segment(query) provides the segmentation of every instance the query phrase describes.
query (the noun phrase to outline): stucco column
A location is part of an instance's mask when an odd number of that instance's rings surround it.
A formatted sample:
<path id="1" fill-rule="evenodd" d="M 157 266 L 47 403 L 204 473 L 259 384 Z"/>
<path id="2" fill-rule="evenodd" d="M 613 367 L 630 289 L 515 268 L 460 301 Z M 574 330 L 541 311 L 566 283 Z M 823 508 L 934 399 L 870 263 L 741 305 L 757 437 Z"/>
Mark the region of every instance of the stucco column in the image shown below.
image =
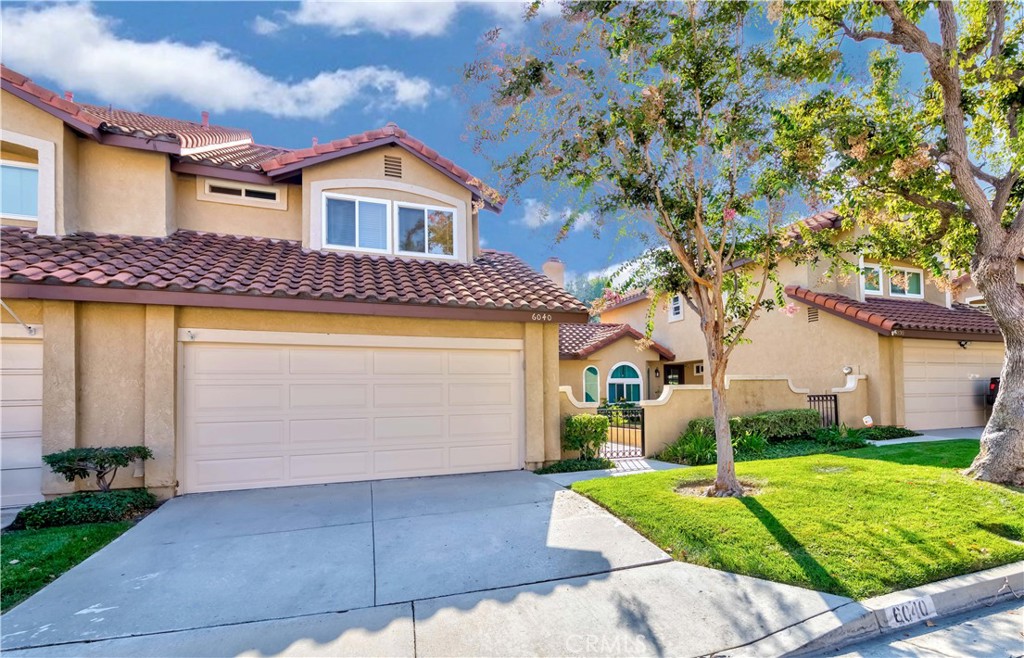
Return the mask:
<path id="1" fill-rule="evenodd" d="M 168 306 L 147 306 L 145 318 L 145 352 L 144 443 L 154 452 L 154 458 L 145 463 L 145 486 L 161 498 L 173 496 L 176 477 L 175 423 L 176 415 L 176 308 Z"/>
<path id="2" fill-rule="evenodd" d="M 544 360 L 543 370 L 544 382 L 544 460 L 549 461 L 555 461 L 561 458 L 561 449 L 559 399 L 559 324 L 549 323 L 543 326 L 543 338 Z"/>
<path id="3" fill-rule="evenodd" d="M 77 311 L 75 302 L 57 301 L 43 301 L 44 337 L 43 341 L 42 448 L 43 455 L 70 449 L 76 447 L 77 427 Z M 73 492 L 75 488 L 74 484 L 53 473 L 44 465 L 42 475 L 42 494 L 49 496 Z"/>
<path id="4" fill-rule="evenodd" d="M 526 460 L 528 468 L 541 463 L 545 460 L 545 422 L 544 349 L 544 337 L 543 326 L 539 324 L 526 324 L 524 328 L 525 390 L 526 436 Z"/>

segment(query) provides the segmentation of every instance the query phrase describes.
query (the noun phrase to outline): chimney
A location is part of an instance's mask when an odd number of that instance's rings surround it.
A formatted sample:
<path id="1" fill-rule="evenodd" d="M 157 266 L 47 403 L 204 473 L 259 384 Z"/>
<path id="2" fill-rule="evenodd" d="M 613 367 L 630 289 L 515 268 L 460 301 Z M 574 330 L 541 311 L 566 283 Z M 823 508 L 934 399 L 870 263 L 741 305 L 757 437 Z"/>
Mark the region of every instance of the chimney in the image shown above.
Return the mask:
<path id="1" fill-rule="evenodd" d="M 204 128 L 209 128 L 209 111 L 201 111 L 201 123 Z"/>
<path id="2" fill-rule="evenodd" d="M 66 101 L 73 102 L 74 100 L 73 92 L 71 91 L 65 91 L 64 94 L 64 98 Z"/>
<path id="3" fill-rule="evenodd" d="M 313 138 L 312 136 L 312 147 L 316 147 L 318 144 L 318 139 L 315 135 Z"/>
<path id="4" fill-rule="evenodd" d="M 557 258 L 553 257 L 547 260 L 542 266 L 543 273 L 562 289 L 565 285 L 565 267 L 563 262 Z"/>

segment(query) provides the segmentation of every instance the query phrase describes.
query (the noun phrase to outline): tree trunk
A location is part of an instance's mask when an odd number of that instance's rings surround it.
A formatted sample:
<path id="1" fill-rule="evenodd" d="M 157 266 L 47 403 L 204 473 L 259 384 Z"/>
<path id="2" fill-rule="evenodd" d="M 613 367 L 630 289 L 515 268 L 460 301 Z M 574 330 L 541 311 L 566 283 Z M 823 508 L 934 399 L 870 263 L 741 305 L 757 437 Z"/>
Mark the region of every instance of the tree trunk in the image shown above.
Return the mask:
<path id="1" fill-rule="evenodd" d="M 976 256 L 972 274 L 972 278 L 984 296 L 988 309 L 1000 327 L 1005 344 L 1005 359 L 1001 374 L 999 392 L 990 417 L 981 437 L 980 453 L 965 473 L 975 478 L 996 483 L 1024 486 L 1024 292 L 1015 277 L 1016 254 L 1001 254 L 997 256 Z"/>
<path id="2" fill-rule="evenodd" d="M 736 475 L 730 424 L 726 401 L 725 376 L 726 365 L 714 355 L 710 355 L 711 393 L 716 439 L 717 464 L 716 479 L 714 483 L 707 491 L 707 495 L 718 497 L 743 496 L 744 490 Z"/>

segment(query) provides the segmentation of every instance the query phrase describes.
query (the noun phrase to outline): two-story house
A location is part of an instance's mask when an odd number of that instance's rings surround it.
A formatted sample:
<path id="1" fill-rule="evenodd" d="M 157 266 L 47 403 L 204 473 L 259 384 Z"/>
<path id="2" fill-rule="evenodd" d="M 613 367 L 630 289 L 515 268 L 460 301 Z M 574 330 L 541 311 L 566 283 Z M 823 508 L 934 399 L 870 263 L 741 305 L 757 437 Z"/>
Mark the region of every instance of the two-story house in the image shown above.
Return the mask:
<path id="1" fill-rule="evenodd" d="M 999 376 L 1004 357 L 1002 339 L 995 321 L 984 312 L 983 299 L 967 281 L 955 290 L 939 286 L 928 273 L 909 264 L 900 265 L 893 274 L 885 273 L 877 263 L 859 260 L 860 276 L 826 277 L 822 266 L 784 262 L 778 272 L 788 300 L 798 311 L 794 314 L 777 311 L 762 314 L 747 330 L 748 343 L 736 346 L 727 369 L 730 376 L 787 377 L 794 389 L 825 394 L 851 386 L 867 386 L 866 412 L 876 423 L 902 425 L 915 429 L 955 428 L 983 425 L 986 419 L 985 395 L 990 377 Z M 653 338 L 673 352 L 677 360 L 662 367 L 664 385 L 703 385 L 706 354 L 697 316 L 678 296 L 657 305 Z M 601 322 L 643 325 L 651 299 L 641 290 L 602 311 Z M 813 231 L 844 231 L 842 219 L 834 212 L 822 212 L 801 221 Z M 1024 281 L 1024 262 L 1018 268 L 1018 280 Z"/>
<path id="2" fill-rule="evenodd" d="M 2 69 L 2 404 L 3 505 L 19 505 L 72 488 L 40 467 L 40 455 L 79 446 L 148 444 L 156 459 L 118 475 L 117 486 L 147 486 L 163 497 L 192 492 L 524 468 L 559 458 L 558 324 L 588 321 L 582 303 L 511 254 L 480 249 L 481 211 L 500 212 L 503 199 L 479 179 L 394 125 L 296 150 L 256 144 L 250 132 L 199 121 L 172 119 L 74 102 L 6 68 Z"/>

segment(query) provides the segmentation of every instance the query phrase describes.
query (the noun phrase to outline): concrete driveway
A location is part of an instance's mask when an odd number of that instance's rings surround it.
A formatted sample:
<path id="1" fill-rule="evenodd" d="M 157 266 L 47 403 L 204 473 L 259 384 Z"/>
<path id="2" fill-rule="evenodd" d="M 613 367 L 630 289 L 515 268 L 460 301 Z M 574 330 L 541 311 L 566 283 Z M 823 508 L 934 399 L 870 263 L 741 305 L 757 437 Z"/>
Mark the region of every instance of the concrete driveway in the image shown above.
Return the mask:
<path id="1" fill-rule="evenodd" d="M 499 473 L 193 495 L 173 499 L 114 542 L 2 617 L 0 648 L 11 656 L 360 656 L 594 655 L 699 654 L 744 644 L 845 603 L 846 599 L 679 563 L 598 506 L 542 477 L 523 472 Z"/>

